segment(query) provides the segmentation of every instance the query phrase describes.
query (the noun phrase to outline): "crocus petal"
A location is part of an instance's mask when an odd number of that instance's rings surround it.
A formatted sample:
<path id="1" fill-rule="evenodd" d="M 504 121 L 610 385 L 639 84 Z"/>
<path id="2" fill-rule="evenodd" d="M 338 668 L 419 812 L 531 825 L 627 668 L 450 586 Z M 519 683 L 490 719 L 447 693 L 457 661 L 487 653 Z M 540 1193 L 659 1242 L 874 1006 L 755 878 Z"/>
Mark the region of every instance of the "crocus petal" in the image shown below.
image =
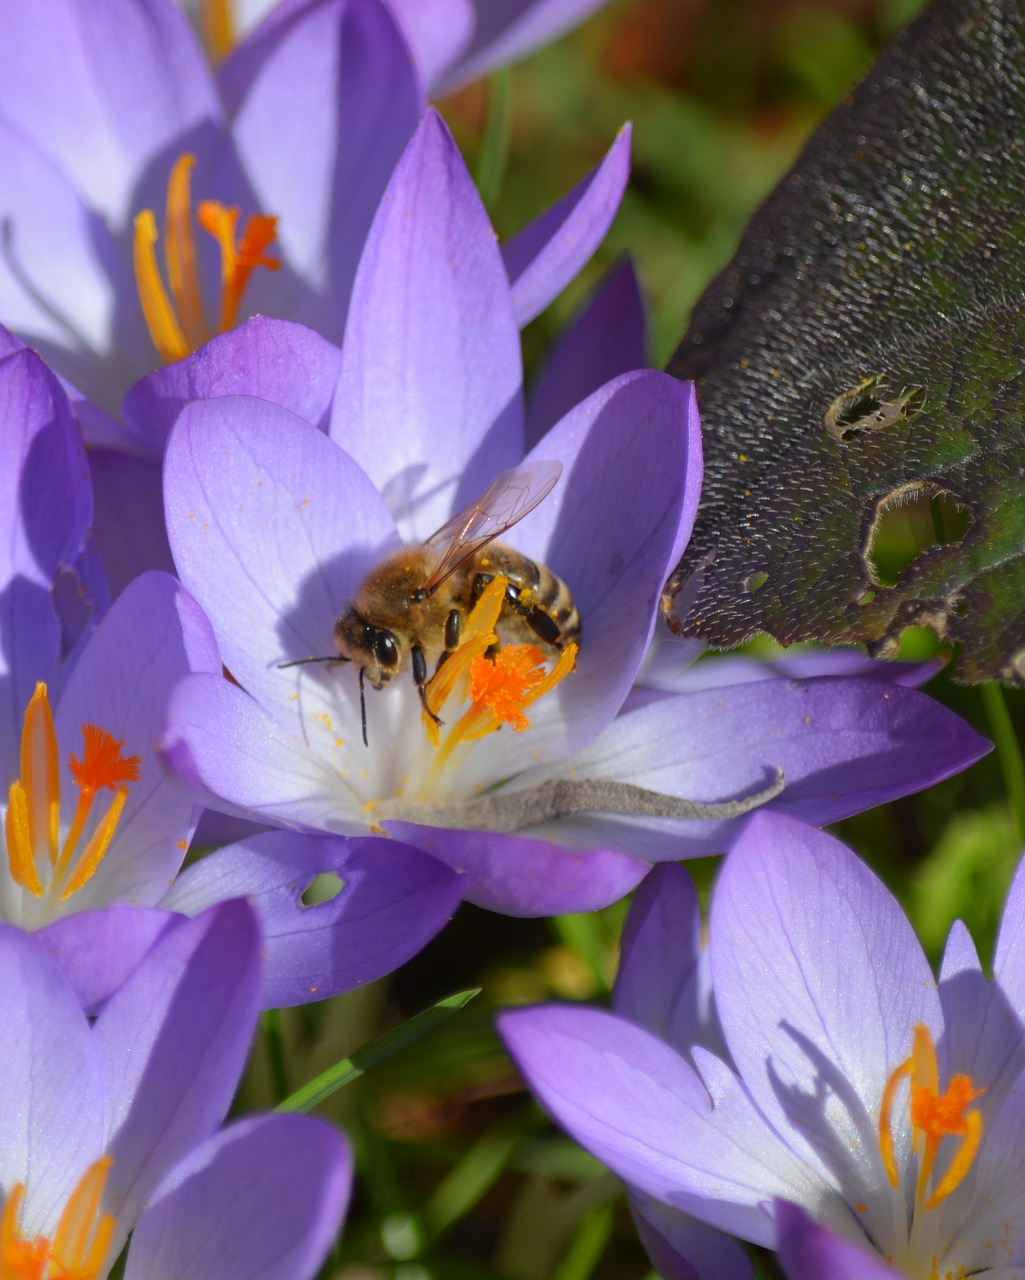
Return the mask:
<path id="1" fill-rule="evenodd" d="M 778 1256 L 787 1276 L 794 1280 L 900 1280 L 901 1274 L 885 1265 L 877 1253 L 860 1247 L 836 1236 L 826 1228 L 815 1223 L 799 1206 L 779 1200 L 775 1206 Z"/>
<path id="2" fill-rule="evenodd" d="M 476 21 L 472 0 L 432 0 L 425 4 L 423 0 L 390 0 L 391 7 L 412 51 L 414 61 L 427 90 L 431 92 L 468 46 Z"/>
<path id="3" fill-rule="evenodd" d="M 1025 857 L 1019 863 L 1006 900 L 994 953 L 993 966 L 994 975 L 1004 993 L 1011 1003 L 1018 1018 L 1025 1022 Z"/>
<path id="4" fill-rule="evenodd" d="M 258 1008 L 260 988 L 259 933 L 253 913 L 245 902 L 234 900 L 164 932 L 123 987 L 108 1001 L 94 1025 L 94 1035 L 104 1066 L 107 1089 L 108 1148 L 114 1159 L 106 1194 L 119 1206 L 116 1248 L 168 1169 L 217 1128 L 233 1096 L 250 1044 Z"/>
<path id="5" fill-rule="evenodd" d="M 4 251 L 0 258 L 0 311 L 6 324 L 20 333 L 84 394 L 107 409 L 115 409 L 103 374 L 110 378 L 110 362 L 126 376 L 138 376 L 152 366 L 152 352 L 136 313 L 122 319 L 118 314 L 117 299 L 134 296 L 134 282 L 106 227 L 85 204 L 58 167 L 4 120 L 0 119 L 0 213 L 4 227 Z"/>
<path id="6" fill-rule="evenodd" d="M 690 692 L 781 677 L 808 679 L 827 676 L 850 676 L 876 679 L 911 688 L 918 688 L 942 668 L 940 661 L 904 662 L 870 659 L 862 651 L 847 649 L 814 649 L 790 651 L 779 657 L 764 659 L 734 654 L 710 655 L 698 664 L 696 659 L 703 649 L 702 643 L 674 638 L 654 645 L 639 679 L 647 686 L 669 692 Z"/>
<path id="7" fill-rule="evenodd" d="M 770 1243 L 772 1227 L 760 1206 L 775 1194 L 799 1200 L 815 1198 L 827 1216 L 835 1215 L 839 1208 L 802 1161 L 795 1160 L 769 1136 L 769 1130 L 729 1071 L 709 1066 L 712 1098 L 701 1079 L 664 1042 L 626 1021 L 594 1009 L 551 1006 L 508 1012 L 498 1018 L 499 1030 L 517 1066 L 546 1109 L 572 1136 L 632 1186 L 666 1204 L 701 1216 L 708 1223 L 757 1243 Z"/>
<path id="8" fill-rule="evenodd" d="M 461 898 L 461 878 L 430 856 L 399 842 L 377 838 L 353 839 L 271 831 L 202 858 L 180 876 L 162 902 L 165 907 L 190 914 L 231 897 L 246 896 L 257 913 L 264 941 L 264 1008 L 283 1007 L 325 998 L 374 980 L 394 970 L 420 950 L 449 920 Z M 306 892 L 317 875 L 329 875 L 341 882 L 335 895 L 312 906 L 303 901 Z"/>
<path id="9" fill-rule="evenodd" d="M 592 255 L 608 230 L 618 209 L 629 175 L 631 126 L 623 125 L 608 153 L 599 165 L 549 210 L 503 245 L 502 254 L 508 275 L 517 322 L 521 328 L 542 311 L 579 272 Z"/>
<path id="10" fill-rule="evenodd" d="M 307 748 L 295 727 L 284 727 L 274 720 L 247 693 L 219 676 L 198 675 L 181 680 L 169 703 L 165 729 L 159 743 L 161 759 L 198 803 L 210 804 L 234 814 L 275 825 L 312 828 L 323 827 L 337 831 L 363 833 L 368 824 L 365 813 L 326 759 Z"/>
<path id="11" fill-rule="evenodd" d="M 709 951 L 718 1012 L 733 1060 L 753 1099 L 787 1143 L 829 1182 L 839 1177 L 849 1201 L 856 1198 L 874 1238 L 884 1238 L 893 1204 L 879 1151 L 878 1112 L 889 1076 L 912 1050 L 916 1025 L 924 1024 L 938 1041 L 943 1024 L 939 1001 L 927 960 L 901 908 L 875 875 L 840 842 L 780 814 L 756 813 L 722 866 L 711 909 Z M 910 1160 L 907 1131 L 895 1136 L 898 1163 Z"/>
<path id="12" fill-rule="evenodd" d="M 312 330 L 290 321 L 258 316 L 217 337 L 188 358 L 160 369 L 133 386 L 123 401 L 122 412 L 126 425 L 153 458 L 163 459 L 168 433 L 184 407 L 192 401 L 245 394 L 276 403 L 316 426 L 325 423 L 338 375 L 340 351 Z"/>
<path id="13" fill-rule="evenodd" d="M 359 253 L 389 177 L 423 112 L 422 92 L 401 33 L 381 0 L 315 0 L 307 4 L 286 6 L 237 48 L 221 69 L 219 82 L 232 119 L 236 146 L 261 208 L 279 217 L 277 244 L 292 272 L 292 284 L 280 273 L 261 273 L 253 279 L 246 300 L 251 309 L 289 315 L 340 343 Z"/>
<path id="14" fill-rule="evenodd" d="M 160 460 L 132 456 L 119 450 L 95 449 L 90 452 L 89 459 L 95 502 L 95 513 L 92 528 L 95 542 L 112 594 L 116 596 L 137 577 L 148 570 L 174 571 L 163 514 L 162 478 Z"/>
<path id="15" fill-rule="evenodd" d="M 658 1273 L 660 1280 L 749 1280 L 753 1273 L 752 1261 L 736 1241 L 690 1216 L 661 1204 L 652 1198 L 634 1192 L 629 1195 L 630 1207 L 640 1239 Z"/>
<path id="16" fill-rule="evenodd" d="M 169 0 L 104 0 L 84 12 L 76 0 L 41 0 L 28 6 L 9 0 L 3 11 L 4 40 L 0 49 L 0 113 L 60 163 L 92 208 L 101 211 L 115 228 L 123 225 L 145 167 L 172 146 L 185 150 L 183 136 L 219 119 L 219 104 L 208 65 L 182 12 Z"/>
<path id="17" fill-rule="evenodd" d="M 959 718 L 923 694 L 873 679 L 823 679 L 806 681 L 776 680 L 666 697 L 619 716 L 592 744 L 558 766 L 559 772 L 581 778 L 618 780 L 673 796 L 706 803 L 746 798 L 766 789 L 781 770 L 786 787 L 768 805 L 819 826 L 925 787 L 963 768 L 989 750 L 991 746 Z M 547 825 L 542 831 L 577 847 L 611 843 L 648 859 L 673 859 L 719 852 L 731 845 L 742 825 L 739 819 L 707 821 L 615 818 L 587 815 Z M 519 783 L 545 780 L 540 770 L 535 778 L 526 775 Z"/>
<path id="18" fill-rule="evenodd" d="M 496 67 L 519 59 L 535 48 L 552 40 L 579 23 L 604 4 L 606 0 L 509 0 L 501 4 L 478 4 L 478 17 L 473 41 L 460 60 L 438 87 L 438 92 L 447 93 Z"/>
<path id="19" fill-rule="evenodd" d="M 560 418 L 611 378 L 647 365 L 644 307 L 632 261 L 627 257 L 608 272 L 580 312 L 562 332 L 536 377 L 529 399 L 525 435 L 527 448 L 532 448 Z"/>
<path id="20" fill-rule="evenodd" d="M 558 845 L 515 835 L 479 831 L 434 829 L 404 822 L 387 822 L 387 829 L 394 835 L 433 854 L 461 874 L 463 898 L 480 906 L 512 916 L 536 917 L 600 909 L 620 899 L 638 883 L 649 869 L 646 863 L 610 850 L 593 850 L 581 855 Z"/>
<path id="21" fill-rule="evenodd" d="M 496 474 L 517 464 L 523 455 L 520 348 L 504 271 L 489 220 L 465 165 L 441 117 L 429 110 L 393 175 L 368 238 L 357 277 L 343 348 L 342 369 L 332 413 L 331 434 L 363 466 L 385 496 L 406 541 L 423 541 L 462 506 L 480 497 Z"/>
<path id="22" fill-rule="evenodd" d="M 54 376 L 33 352 L 15 349 L 0 359 L 0 508 L 3 523 L 0 542 L 0 760 L 5 771 L 4 791 L 17 774 L 22 718 L 38 679 L 59 687 L 60 627 L 50 592 L 59 565 L 72 566 L 80 553 L 92 512 L 92 498 L 84 450 L 67 401 Z"/>
<path id="23" fill-rule="evenodd" d="M 155 748 L 172 688 L 190 671 L 220 670 L 220 661 L 209 624 L 193 599 L 168 574 L 150 573 L 135 580 L 119 598 L 96 631 L 68 683 L 55 716 L 56 735 L 65 753 L 81 751 L 83 725 L 95 724 L 123 743 L 125 756 L 139 756 L 139 781 L 130 784 L 128 799 L 106 855 L 92 879 L 74 896 L 80 910 L 116 900 L 152 906 L 180 867 L 195 821 L 192 801 L 162 771 Z M 62 762 L 61 795 L 65 821 L 70 825 L 77 794 L 66 764 Z"/>
<path id="24" fill-rule="evenodd" d="M 352 1157 L 342 1136 L 315 1117 L 272 1114 L 235 1123 L 193 1152 L 179 1165 L 144 1212 L 133 1236 L 125 1274 L 126 1280 L 274 1280 L 306 1280 L 316 1274 L 338 1232 L 348 1202 L 352 1176 Z"/>
<path id="25" fill-rule="evenodd" d="M 69 983 L 75 991 L 86 1013 L 95 1014 L 112 993 L 122 986 L 160 936 L 178 918 L 166 911 L 131 907 L 123 903 L 114 903 L 100 910 L 78 912 L 55 921 L 40 931 L 37 936 L 57 962 Z"/>
<path id="26" fill-rule="evenodd" d="M 999 981 L 990 982 L 984 977 L 974 944 L 963 923 L 956 920 L 947 941 L 940 973 L 939 991 L 946 1031 L 942 1059 L 946 1074 L 965 1074 L 984 1084 L 985 1092 L 975 1106 L 983 1112 L 987 1129 L 991 1124 L 1008 1090 L 1014 1086 L 1025 1067 L 1025 1030 Z"/>
<path id="27" fill-rule="evenodd" d="M 534 732 L 502 744 L 503 763 L 525 769 L 537 760 L 561 757 L 591 741 L 618 711 L 640 666 L 654 628 L 663 583 L 689 537 L 698 500 L 701 471 L 700 429 L 692 388 L 655 371 L 641 371 L 612 380 L 560 421 L 527 457 L 563 462 L 563 476 L 550 495 L 516 527 L 515 546 L 559 575 L 573 592 L 582 620 L 581 648 L 575 672 L 561 684 L 556 697 L 537 705 Z"/>
<path id="28" fill-rule="evenodd" d="M 0 1043 L 0 1185 L 7 1193 L 17 1181 L 28 1184 L 21 1222 L 25 1234 L 52 1230 L 79 1175 L 102 1152 L 103 1085 L 87 1022 L 74 993 L 38 939 L 15 928 L 0 925 L 0 1006 L 4 1032 Z"/>
<path id="29" fill-rule="evenodd" d="M 693 882 L 685 870 L 672 862 L 657 865 L 638 887 L 623 929 L 620 964 L 613 993 L 613 1010 L 664 1039 L 686 1058 L 695 1043 L 725 1057 L 721 1034 L 711 1008 L 710 975 L 701 943 L 701 918 Z"/>
<path id="30" fill-rule="evenodd" d="M 170 437 L 165 465 L 165 504 L 170 542 L 180 576 L 210 616 L 224 661 L 234 678 L 266 706 L 294 725 L 297 670 L 279 671 L 281 662 L 335 653 L 333 626 L 341 608 L 352 599 L 363 576 L 395 543 L 394 524 L 377 490 L 360 468 L 320 431 L 281 407 L 248 397 L 224 397 L 187 406 Z"/>

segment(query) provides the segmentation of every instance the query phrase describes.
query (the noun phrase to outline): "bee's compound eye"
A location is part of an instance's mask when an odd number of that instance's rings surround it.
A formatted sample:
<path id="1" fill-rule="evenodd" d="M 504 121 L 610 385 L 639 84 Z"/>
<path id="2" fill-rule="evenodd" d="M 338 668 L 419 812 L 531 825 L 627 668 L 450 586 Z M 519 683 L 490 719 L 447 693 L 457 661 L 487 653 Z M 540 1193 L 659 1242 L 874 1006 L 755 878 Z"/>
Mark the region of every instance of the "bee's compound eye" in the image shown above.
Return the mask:
<path id="1" fill-rule="evenodd" d="M 373 646 L 375 657 L 383 668 L 393 668 L 397 665 L 399 658 L 399 651 L 395 640 L 391 633 L 384 631 L 378 631 L 374 637 Z"/>

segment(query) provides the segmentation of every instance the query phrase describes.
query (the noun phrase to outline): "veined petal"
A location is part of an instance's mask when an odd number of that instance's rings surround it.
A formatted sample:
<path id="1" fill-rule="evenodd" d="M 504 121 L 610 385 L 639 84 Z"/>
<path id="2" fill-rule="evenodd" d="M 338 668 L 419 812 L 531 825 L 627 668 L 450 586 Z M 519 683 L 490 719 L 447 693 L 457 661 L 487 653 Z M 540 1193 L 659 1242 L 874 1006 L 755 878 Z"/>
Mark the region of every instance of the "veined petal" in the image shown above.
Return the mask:
<path id="1" fill-rule="evenodd" d="M 901 1274 L 886 1265 L 877 1254 L 841 1238 L 813 1221 L 801 1207 L 784 1201 L 778 1201 L 775 1208 L 778 1254 L 787 1276 L 794 1280 L 901 1280 Z"/>
<path id="2" fill-rule="evenodd" d="M 169 432 L 183 409 L 192 402 L 224 396 L 249 395 L 277 404 L 316 426 L 325 424 L 340 365 L 340 351 L 309 328 L 289 321 L 258 315 L 225 334 L 220 334 L 187 359 L 161 368 L 131 387 L 121 408 L 127 426 L 156 459 L 162 460 Z"/>
<path id="3" fill-rule="evenodd" d="M 406 45 L 387 7 L 378 0 L 313 0 L 279 9 L 229 56 L 218 77 L 233 123 L 236 145 L 260 206 L 280 216 L 278 243 L 301 288 L 291 287 L 283 272 L 254 279 L 246 298 L 251 310 L 288 315 L 340 343 L 359 253 L 389 177 L 423 112 L 423 96 Z"/>
<path id="4" fill-rule="evenodd" d="M 91 207 L 102 212 L 113 227 L 123 227 L 147 164 L 202 123 L 219 124 L 220 108 L 208 65 L 180 8 L 168 0 L 102 0 L 86 12 L 73 0 L 42 0 L 29 6 L 11 0 L 3 6 L 4 41 L 0 53 L 0 113 L 62 165 Z"/>
<path id="5" fill-rule="evenodd" d="M 25 1235 L 53 1231 L 68 1196 L 83 1172 L 102 1152 L 104 1097 L 99 1061 L 92 1043 L 88 1023 L 72 989 L 37 938 L 12 927 L 0 926 L 0 1004 L 5 1032 L 0 1039 L 0 1070 L 4 1084 L 0 1092 L 0 1184 L 6 1196 L 17 1181 L 27 1186 L 20 1224 Z"/>
<path id="6" fill-rule="evenodd" d="M 362 805 L 328 761 L 308 748 L 301 737 L 298 725 L 286 726 L 274 720 L 251 696 L 218 675 L 197 675 L 181 681 L 168 705 L 166 726 L 158 745 L 162 760 L 197 802 L 269 824 L 310 829 L 322 828 L 363 834 L 370 823 Z"/>
<path id="7" fill-rule="evenodd" d="M 787 1145 L 828 1180 L 839 1179 L 849 1203 L 858 1203 L 867 1228 L 875 1239 L 888 1239 L 892 1206 L 889 1184 L 882 1168 L 878 1142 L 879 1106 L 891 1072 L 907 1057 L 916 1026 L 924 1023 L 938 1040 L 943 1023 L 939 999 L 928 963 L 903 911 L 877 877 L 840 842 L 781 815 L 765 812 L 754 815 L 722 866 L 711 909 L 709 950 L 717 1007 L 731 1056 L 754 1100 Z M 907 1131 L 899 1134 L 898 1164 L 911 1158 Z"/>
<path id="8" fill-rule="evenodd" d="M 140 781 L 133 783 L 125 809 L 101 867 L 73 901 L 78 910 L 117 901 L 152 906 L 180 867 L 194 824 L 193 802 L 163 773 L 154 748 L 172 689 L 188 672 L 220 670 L 220 661 L 209 625 L 193 599 L 168 574 L 150 573 L 135 580 L 118 599 L 90 641 L 68 683 L 55 716 L 57 736 L 65 754 L 80 747 L 83 724 L 96 724 L 125 744 L 125 753 L 139 757 Z M 63 759 L 61 789 L 64 824 L 69 825 L 77 794 Z"/>
<path id="9" fill-rule="evenodd" d="M 605 236 L 618 210 L 629 175 L 631 125 L 623 126 L 603 161 L 565 196 L 536 220 L 503 245 L 502 253 L 509 280 L 517 322 L 521 328 L 542 311 L 580 271 Z"/>
<path id="10" fill-rule="evenodd" d="M 107 999 L 121 986 L 161 935 L 178 918 L 165 911 L 135 908 L 122 903 L 115 903 L 98 910 L 78 912 L 55 921 L 38 932 L 39 939 L 50 954 L 54 956 L 68 982 L 75 991 L 86 1014 L 95 1014 Z"/>
<path id="11" fill-rule="evenodd" d="M 235 1091 L 250 1044 L 260 999 L 259 933 L 253 913 L 245 902 L 236 901 L 221 905 L 164 933 L 121 989 L 112 996 L 94 1024 L 94 1037 L 104 1065 L 107 1096 L 108 1149 L 114 1159 L 107 1191 L 119 1208 L 114 1254 L 120 1249 L 126 1232 L 169 1169 L 218 1126 Z"/>
<path id="12" fill-rule="evenodd" d="M 0 360 L 0 484 L 0 630 L 6 638 L 0 657 L 4 701 L 0 709 L 0 760 L 5 770 L 4 793 L 16 776 L 22 718 L 39 679 L 47 683 L 54 693 L 59 687 L 60 626 L 50 591 L 59 565 L 73 565 L 81 551 L 92 513 L 92 495 L 83 445 L 66 398 L 55 377 L 34 352 L 14 349 Z"/>
<path id="13" fill-rule="evenodd" d="M 224 397 L 187 406 L 170 437 L 165 465 L 165 504 L 170 542 L 181 578 L 210 617 L 224 662 L 236 680 L 281 720 L 295 722 L 297 685 L 302 672 L 316 672 L 317 668 L 278 669 L 281 662 L 336 653 L 332 628 L 340 611 L 352 598 L 364 574 L 395 544 L 394 524 L 376 488 L 351 458 L 319 430 L 280 407 L 249 397 Z"/>
<path id="14" fill-rule="evenodd" d="M 337 1234 L 348 1202 L 352 1178 L 352 1156 L 342 1135 L 313 1116 L 271 1115 L 247 1119 L 234 1124 L 189 1154 L 166 1180 L 144 1212 L 134 1233 L 124 1280 L 248 1280 L 258 1274 L 262 1280 L 306 1280 L 317 1272 Z"/>
<path id="15" fill-rule="evenodd" d="M 647 366 L 644 306 L 632 261 L 628 257 L 610 270 L 553 344 L 533 383 L 529 397 L 525 433 L 527 449 L 531 449 L 556 422 L 613 377 Z"/>
<path id="16" fill-rule="evenodd" d="M 499 1029 L 516 1063 L 540 1101 L 561 1126 L 628 1183 L 665 1204 L 699 1214 L 706 1222 L 759 1244 L 771 1243 L 772 1228 L 760 1205 L 775 1194 L 796 1199 L 826 1196 L 826 1189 L 806 1168 L 770 1140 L 770 1131 L 741 1088 L 723 1067 L 714 1081 L 712 1097 L 699 1076 L 670 1048 L 646 1031 L 612 1015 L 587 1008 L 546 1006 L 503 1013 L 498 1020 Z"/>
<path id="17" fill-rule="evenodd" d="M 459 508 L 481 496 L 495 475 L 519 463 L 523 454 L 520 347 L 506 279 L 489 220 L 464 163 L 441 118 L 429 110 L 392 177 L 367 240 L 357 277 L 343 346 L 342 369 L 332 413 L 331 434 L 361 464 L 381 490 L 407 541 L 424 541 Z"/>
<path id="18" fill-rule="evenodd" d="M 449 921 L 462 896 L 461 878 L 437 860 L 398 841 L 375 838 L 354 839 L 271 831 L 205 856 L 180 875 L 162 902 L 163 907 L 192 915 L 214 902 L 245 895 L 257 912 L 264 941 L 263 1006 L 271 1009 L 325 998 L 370 982 L 395 969 L 416 953 Z M 303 901 L 305 893 L 317 875 L 328 875 L 341 882 L 336 894 L 312 906 Z"/>
<path id="19" fill-rule="evenodd" d="M 480 906 L 514 916 L 534 917 L 599 909 L 621 899 L 644 877 L 649 864 L 611 850 L 595 849 L 582 854 L 545 841 L 495 832 L 432 828 L 404 822 L 386 822 L 388 832 L 427 851 L 461 874 L 465 899 Z"/>

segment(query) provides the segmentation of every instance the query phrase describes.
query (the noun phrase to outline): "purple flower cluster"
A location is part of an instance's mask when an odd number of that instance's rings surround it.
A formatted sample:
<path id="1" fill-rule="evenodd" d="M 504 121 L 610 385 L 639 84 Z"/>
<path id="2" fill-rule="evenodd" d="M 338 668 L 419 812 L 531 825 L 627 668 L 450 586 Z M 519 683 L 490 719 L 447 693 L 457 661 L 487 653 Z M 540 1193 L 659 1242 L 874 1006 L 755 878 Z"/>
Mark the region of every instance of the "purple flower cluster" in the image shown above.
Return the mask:
<path id="1" fill-rule="evenodd" d="M 429 98 L 525 52 L 595 9 L 597 1 L 295 0 L 255 5 L 211 61 L 175 0 L 0 0 L 0 741 L 7 857 L 0 868 L 0 994 L 7 1029 L 0 1085 L 0 1278 L 101 1280 L 128 1246 L 125 1277 L 311 1277 L 324 1262 L 345 1212 L 353 1170 L 345 1140 L 319 1121 L 281 1113 L 222 1125 L 261 1011 L 344 993 L 397 969 L 436 935 L 463 900 L 517 917 L 605 907 L 635 889 L 614 1013 L 552 1008 L 508 1014 L 503 1028 L 522 1070 L 556 1118 L 627 1180 L 642 1235 L 667 1277 L 746 1275 L 733 1235 L 776 1247 L 794 1277 L 903 1273 L 974 1274 L 1012 1213 L 1007 1190 L 1017 1119 L 1016 890 L 995 984 L 985 985 L 965 936 L 955 932 L 938 988 L 893 902 L 857 861 L 815 828 L 951 776 L 989 745 L 915 687 L 931 672 L 821 654 L 776 665 L 702 662 L 659 630 L 659 595 L 691 532 L 702 482 L 700 426 L 693 388 L 643 365 L 643 317 L 630 267 L 616 269 L 551 353 L 528 399 L 519 333 L 580 271 L 611 224 L 628 179 L 629 126 L 594 170 L 509 242 L 500 244 L 457 147 Z M 730 850 L 717 892 L 707 952 L 679 859 Z M 919 1123 L 916 1089 L 965 1100 L 941 1140 Z M 192 14 L 211 33 L 213 5 Z"/>

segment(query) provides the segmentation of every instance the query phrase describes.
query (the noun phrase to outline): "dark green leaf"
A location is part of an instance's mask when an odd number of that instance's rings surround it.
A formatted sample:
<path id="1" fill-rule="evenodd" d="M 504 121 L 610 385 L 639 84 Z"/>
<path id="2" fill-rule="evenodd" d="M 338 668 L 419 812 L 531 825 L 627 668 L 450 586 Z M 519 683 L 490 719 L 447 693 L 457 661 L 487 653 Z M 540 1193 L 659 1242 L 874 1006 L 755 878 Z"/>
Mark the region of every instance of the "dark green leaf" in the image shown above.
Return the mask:
<path id="1" fill-rule="evenodd" d="M 822 125 L 795 166 L 752 221 L 731 264 L 703 295 L 670 370 L 695 381 L 706 435 L 705 495 L 694 537 L 667 590 L 666 605 L 673 625 L 721 647 L 736 644 L 762 629 L 786 644 L 801 639 L 865 642 L 886 653 L 907 625 L 926 624 L 961 648 L 961 678 L 1025 681 L 1025 242 L 1025 7 L 1020 0 L 936 0 L 883 54 L 869 77 Z"/>
<path id="2" fill-rule="evenodd" d="M 306 1113 L 339 1089 L 350 1083 L 374 1065 L 415 1041 L 462 1008 L 479 993 L 480 988 L 473 988 L 445 998 L 365 1046 L 348 1058 L 337 1063 L 297 1090 L 277 1106 L 274 1110 Z"/>

